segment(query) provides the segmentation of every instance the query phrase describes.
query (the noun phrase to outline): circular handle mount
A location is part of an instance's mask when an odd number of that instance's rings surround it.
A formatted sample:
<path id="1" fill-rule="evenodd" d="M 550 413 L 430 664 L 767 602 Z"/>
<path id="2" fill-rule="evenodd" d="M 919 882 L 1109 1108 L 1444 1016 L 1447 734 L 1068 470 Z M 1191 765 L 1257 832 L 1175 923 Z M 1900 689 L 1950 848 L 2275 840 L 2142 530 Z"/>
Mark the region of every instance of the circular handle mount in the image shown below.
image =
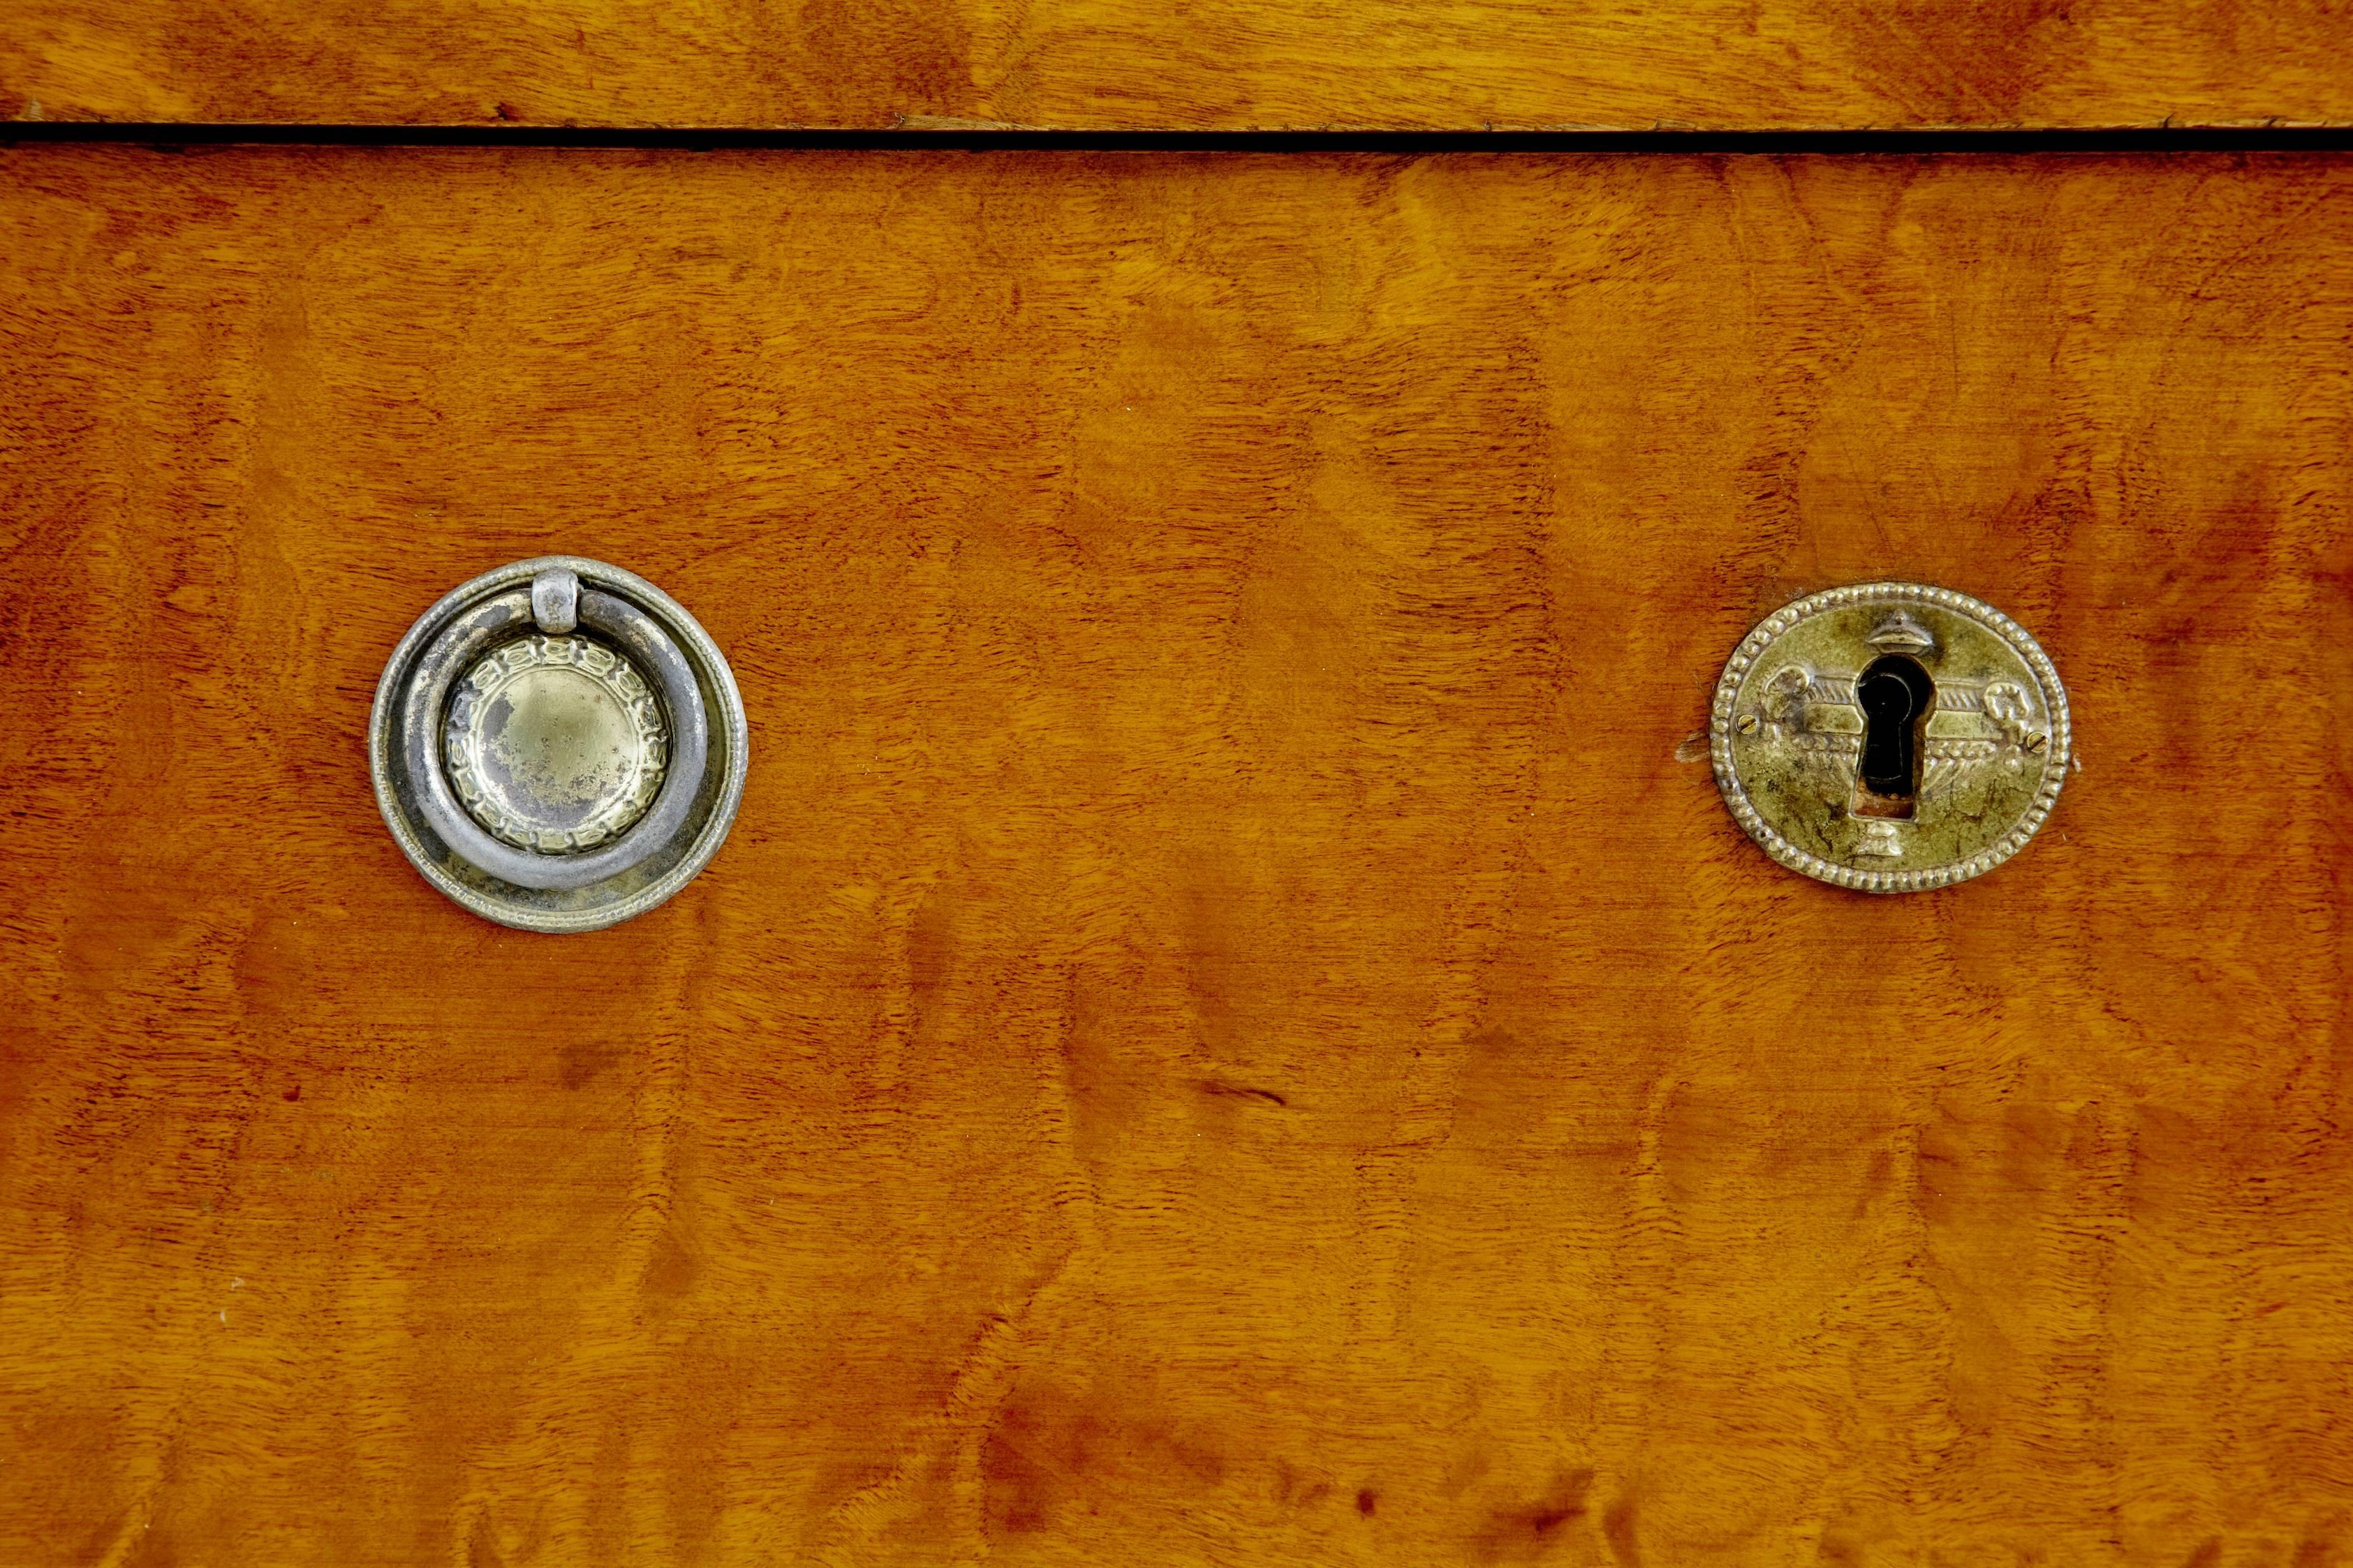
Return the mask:
<path id="1" fill-rule="evenodd" d="M 741 802 L 748 739 L 740 693 L 723 654 L 688 612 L 642 578 L 600 562 L 560 555 L 516 563 L 468 582 L 428 609 L 396 647 L 379 683 L 371 725 L 371 771 L 383 816 L 413 865 L 448 897 L 486 918 L 520 929 L 559 932 L 594 930 L 631 918 L 666 900 L 696 874 L 723 843 Z"/>

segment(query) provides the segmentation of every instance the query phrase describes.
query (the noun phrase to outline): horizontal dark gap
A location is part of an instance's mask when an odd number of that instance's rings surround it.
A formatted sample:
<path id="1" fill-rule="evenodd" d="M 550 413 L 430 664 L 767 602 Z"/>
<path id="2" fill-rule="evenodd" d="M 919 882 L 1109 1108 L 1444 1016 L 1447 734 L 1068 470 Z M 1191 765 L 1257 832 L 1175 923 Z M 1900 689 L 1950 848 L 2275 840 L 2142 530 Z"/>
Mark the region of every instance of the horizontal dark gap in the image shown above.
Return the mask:
<path id="1" fill-rule="evenodd" d="M 1577 131 L 1527 132 L 1113 132 L 997 130 L 777 131 L 630 128 L 227 124 L 192 125 L 99 121 L 0 122 L 0 143 L 125 142 L 167 147 L 249 144 L 373 147 L 495 147 L 812 151 L 864 150 L 1209 153 L 1839 154 L 1874 155 L 2070 153 L 2332 153 L 2353 151 L 2353 126 L 2083 130 Z"/>

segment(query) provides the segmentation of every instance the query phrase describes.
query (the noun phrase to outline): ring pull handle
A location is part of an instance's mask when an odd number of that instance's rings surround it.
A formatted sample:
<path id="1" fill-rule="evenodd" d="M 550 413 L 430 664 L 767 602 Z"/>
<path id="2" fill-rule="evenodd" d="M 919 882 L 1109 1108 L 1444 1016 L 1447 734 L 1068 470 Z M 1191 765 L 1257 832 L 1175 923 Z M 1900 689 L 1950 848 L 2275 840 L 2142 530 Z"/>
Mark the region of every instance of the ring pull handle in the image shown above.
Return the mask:
<path id="1" fill-rule="evenodd" d="M 581 557 L 554 557 L 514 563 L 469 582 L 427 611 L 394 652 L 379 686 L 371 731 L 372 765 L 380 807 L 407 857 L 440 890 L 486 918 L 522 929 L 560 931 L 592 930 L 641 914 L 678 891 L 719 848 L 739 805 L 748 742 L 739 690 L 723 656 L 693 617 L 666 595 L 630 573 Z"/>

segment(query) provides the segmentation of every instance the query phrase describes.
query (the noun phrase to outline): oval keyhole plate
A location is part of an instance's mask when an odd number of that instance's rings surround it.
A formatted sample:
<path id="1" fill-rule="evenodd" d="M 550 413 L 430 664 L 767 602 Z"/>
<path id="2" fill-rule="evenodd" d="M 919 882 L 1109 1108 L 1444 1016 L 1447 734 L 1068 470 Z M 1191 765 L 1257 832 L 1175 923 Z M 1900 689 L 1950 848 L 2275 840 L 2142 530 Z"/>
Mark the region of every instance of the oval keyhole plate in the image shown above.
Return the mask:
<path id="1" fill-rule="evenodd" d="M 1731 815 L 1774 859 L 1810 876 L 1867 892 L 1897 892 L 1938 888 L 1979 875 L 2017 853 L 2049 816 L 2063 783 L 2071 740 L 2066 697 L 2053 665 L 2034 639 L 2003 614 L 1964 594 L 1918 584 L 1878 583 L 1833 589 L 1791 604 L 1756 627 L 1729 659 L 1716 690 L 1710 733 L 1715 774 Z"/>

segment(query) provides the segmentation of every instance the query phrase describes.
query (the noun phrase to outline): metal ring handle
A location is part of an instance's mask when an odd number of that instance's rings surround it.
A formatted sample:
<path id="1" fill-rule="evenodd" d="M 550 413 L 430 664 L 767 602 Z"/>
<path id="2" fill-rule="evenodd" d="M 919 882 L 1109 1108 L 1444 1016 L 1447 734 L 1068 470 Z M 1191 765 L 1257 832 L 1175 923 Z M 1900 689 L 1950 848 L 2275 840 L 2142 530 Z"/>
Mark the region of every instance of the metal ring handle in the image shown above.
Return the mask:
<path id="1" fill-rule="evenodd" d="M 371 774 L 381 812 L 405 856 L 435 888 L 477 914 L 520 930 L 582 932 L 611 925 L 659 906 L 693 879 L 724 842 L 743 797 L 749 739 L 741 696 L 725 657 L 691 614 L 635 574 L 583 557 L 555 556 L 514 563 L 477 577 L 443 596 L 414 624 L 386 661 L 370 721 Z M 565 666 L 556 688 L 586 692 L 587 710 L 619 718 L 624 757 L 634 721 L 638 742 L 655 748 L 617 767 L 640 769 L 642 815 L 613 823 L 615 836 L 599 844 L 543 817 L 531 826 L 532 801 L 549 806 L 588 778 L 626 779 L 628 774 L 560 774 L 554 796 L 543 793 L 548 774 L 485 773 L 488 765 L 547 767 L 550 758 L 603 756 L 561 750 L 593 730 L 497 731 L 559 739 L 516 741 L 525 751 L 483 750 L 492 734 L 479 724 L 543 723 L 575 696 L 550 698 L 543 671 Z M 638 809 L 608 789 L 588 821 Z M 466 769 L 467 799 L 459 800 L 455 768 Z M 531 833 L 541 833 L 544 852 L 533 852 Z M 506 790 L 495 803 L 476 789 Z M 529 637 L 532 653 L 509 648 Z M 483 682 L 459 689 L 478 670 Z"/>
<path id="2" fill-rule="evenodd" d="M 466 861 L 517 887 L 568 890 L 593 885 L 644 861 L 678 829 L 702 782 L 707 753 L 707 722 L 692 671 L 674 644 L 650 618 L 621 600 L 592 588 L 576 591 L 576 621 L 605 634 L 656 675 L 674 737 L 669 771 L 653 806 L 610 846 L 592 852 L 568 856 L 536 855 L 502 843 L 482 828 L 459 803 L 450 786 L 437 738 L 452 687 L 482 654 L 511 637 L 519 625 L 535 624 L 536 586 L 499 595 L 458 619 L 427 647 L 410 679 L 404 716 L 407 768 L 417 807 L 433 831 Z"/>

